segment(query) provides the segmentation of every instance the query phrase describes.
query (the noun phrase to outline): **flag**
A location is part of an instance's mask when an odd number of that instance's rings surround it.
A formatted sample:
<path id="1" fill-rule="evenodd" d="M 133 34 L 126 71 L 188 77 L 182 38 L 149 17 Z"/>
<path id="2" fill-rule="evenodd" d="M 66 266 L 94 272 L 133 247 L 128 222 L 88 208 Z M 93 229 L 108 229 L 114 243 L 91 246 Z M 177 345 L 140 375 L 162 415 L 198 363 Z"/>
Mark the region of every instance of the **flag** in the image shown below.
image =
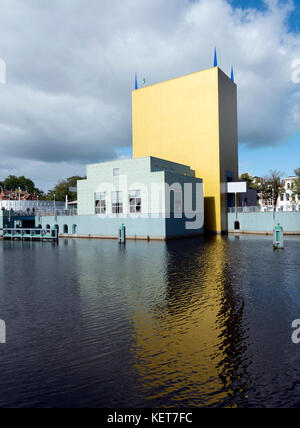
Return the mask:
<path id="1" fill-rule="evenodd" d="M 231 79 L 234 83 L 235 80 L 234 79 L 234 69 L 232 66 L 231 71 Z"/>
<path id="2" fill-rule="evenodd" d="M 214 67 L 217 67 L 218 65 L 217 53 L 217 49 L 215 48 L 214 63 Z"/>

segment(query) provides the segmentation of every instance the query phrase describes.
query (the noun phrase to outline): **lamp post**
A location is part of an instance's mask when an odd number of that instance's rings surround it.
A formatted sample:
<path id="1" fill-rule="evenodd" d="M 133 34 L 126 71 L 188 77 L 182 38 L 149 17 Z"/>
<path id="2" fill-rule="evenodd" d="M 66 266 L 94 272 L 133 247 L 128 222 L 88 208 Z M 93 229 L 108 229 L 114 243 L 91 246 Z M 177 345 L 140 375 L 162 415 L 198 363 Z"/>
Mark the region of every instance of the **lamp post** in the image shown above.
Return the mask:
<path id="1" fill-rule="evenodd" d="M 54 194 L 54 215 L 55 217 L 56 205 L 56 194 Z"/>

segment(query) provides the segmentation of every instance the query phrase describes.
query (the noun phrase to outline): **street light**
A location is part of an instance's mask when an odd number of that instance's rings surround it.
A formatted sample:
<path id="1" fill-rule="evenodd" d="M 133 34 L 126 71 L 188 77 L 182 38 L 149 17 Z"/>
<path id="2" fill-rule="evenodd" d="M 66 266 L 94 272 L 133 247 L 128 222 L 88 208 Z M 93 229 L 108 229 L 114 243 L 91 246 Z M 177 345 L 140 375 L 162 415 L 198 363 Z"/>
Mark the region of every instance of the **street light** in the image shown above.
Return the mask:
<path id="1" fill-rule="evenodd" d="M 56 205 L 56 195 L 54 192 L 54 215 L 55 217 Z"/>

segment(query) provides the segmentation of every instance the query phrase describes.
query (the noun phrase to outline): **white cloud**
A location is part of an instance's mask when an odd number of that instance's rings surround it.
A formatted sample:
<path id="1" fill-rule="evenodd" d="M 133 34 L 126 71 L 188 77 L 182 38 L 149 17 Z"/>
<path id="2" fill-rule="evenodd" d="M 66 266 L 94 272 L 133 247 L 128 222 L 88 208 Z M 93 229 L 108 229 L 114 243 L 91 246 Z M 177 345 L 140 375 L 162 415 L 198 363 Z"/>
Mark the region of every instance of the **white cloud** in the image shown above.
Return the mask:
<path id="1" fill-rule="evenodd" d="M 49 186 L 59 178 L 69 176 L 77 168 L 83 170 L 84 163 L 105 160 L 120 156 L 122 149 L 131 145 L 131 92 L 134 72 L 145 75 L 148 83 L 153 83 L 212 66 L 214 45 L 218 46 L 220 67 L 228 74 L 233 63 L 239 91 L 240 142 L 251 146 L 278 145 L 300 130 L 299 115 L 299 86 L 292 82 L 292 62 L 300 57 L 300 35 L 288 31 L 287 19 L 292 10 L 291 2 L 280 4 L 274 0 L 269 0 L 267 11 L 234 9 L 226 0 L 202 0 L 195 2 L 183 0 L 116 0 L 97 2 L 90 0 L 53 0 L 47 3 L 36 0 L 0 0 L 0 55 L 7 63 L 7 85 L 0 85 L 0 146 L 1 150 L 0 179 L 10 171 L 35 177 L 38 184 Z M 43 178 L 36 175 L 37 171 L 44 171 Z"/>

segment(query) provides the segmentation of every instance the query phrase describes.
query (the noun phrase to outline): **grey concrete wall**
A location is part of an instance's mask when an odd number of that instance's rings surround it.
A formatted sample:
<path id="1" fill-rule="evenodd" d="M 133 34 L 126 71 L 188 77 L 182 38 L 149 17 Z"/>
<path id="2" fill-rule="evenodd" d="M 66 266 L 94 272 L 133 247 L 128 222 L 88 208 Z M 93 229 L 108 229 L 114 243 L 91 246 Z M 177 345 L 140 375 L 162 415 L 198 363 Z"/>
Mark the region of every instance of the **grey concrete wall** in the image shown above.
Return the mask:
<path id="1" fill-rule="evenodd" d="M 300 212 L 276 212 L 274 221 L 273 217 L 273 213 L 269 212 L 265 213 L 258 212 L 256 213 L 239 213 L 236 220 L 236 214 L 232 213 L 228 214 L 228 218 L 229 232 L 233 232 L 235 229 L 235 223 L 237 220 L 240 224 L 240 232 L 259 233 L 271 233 L 276 225 L 280 223 L 286 233 L 296 234 L 300 234 Z"/>

